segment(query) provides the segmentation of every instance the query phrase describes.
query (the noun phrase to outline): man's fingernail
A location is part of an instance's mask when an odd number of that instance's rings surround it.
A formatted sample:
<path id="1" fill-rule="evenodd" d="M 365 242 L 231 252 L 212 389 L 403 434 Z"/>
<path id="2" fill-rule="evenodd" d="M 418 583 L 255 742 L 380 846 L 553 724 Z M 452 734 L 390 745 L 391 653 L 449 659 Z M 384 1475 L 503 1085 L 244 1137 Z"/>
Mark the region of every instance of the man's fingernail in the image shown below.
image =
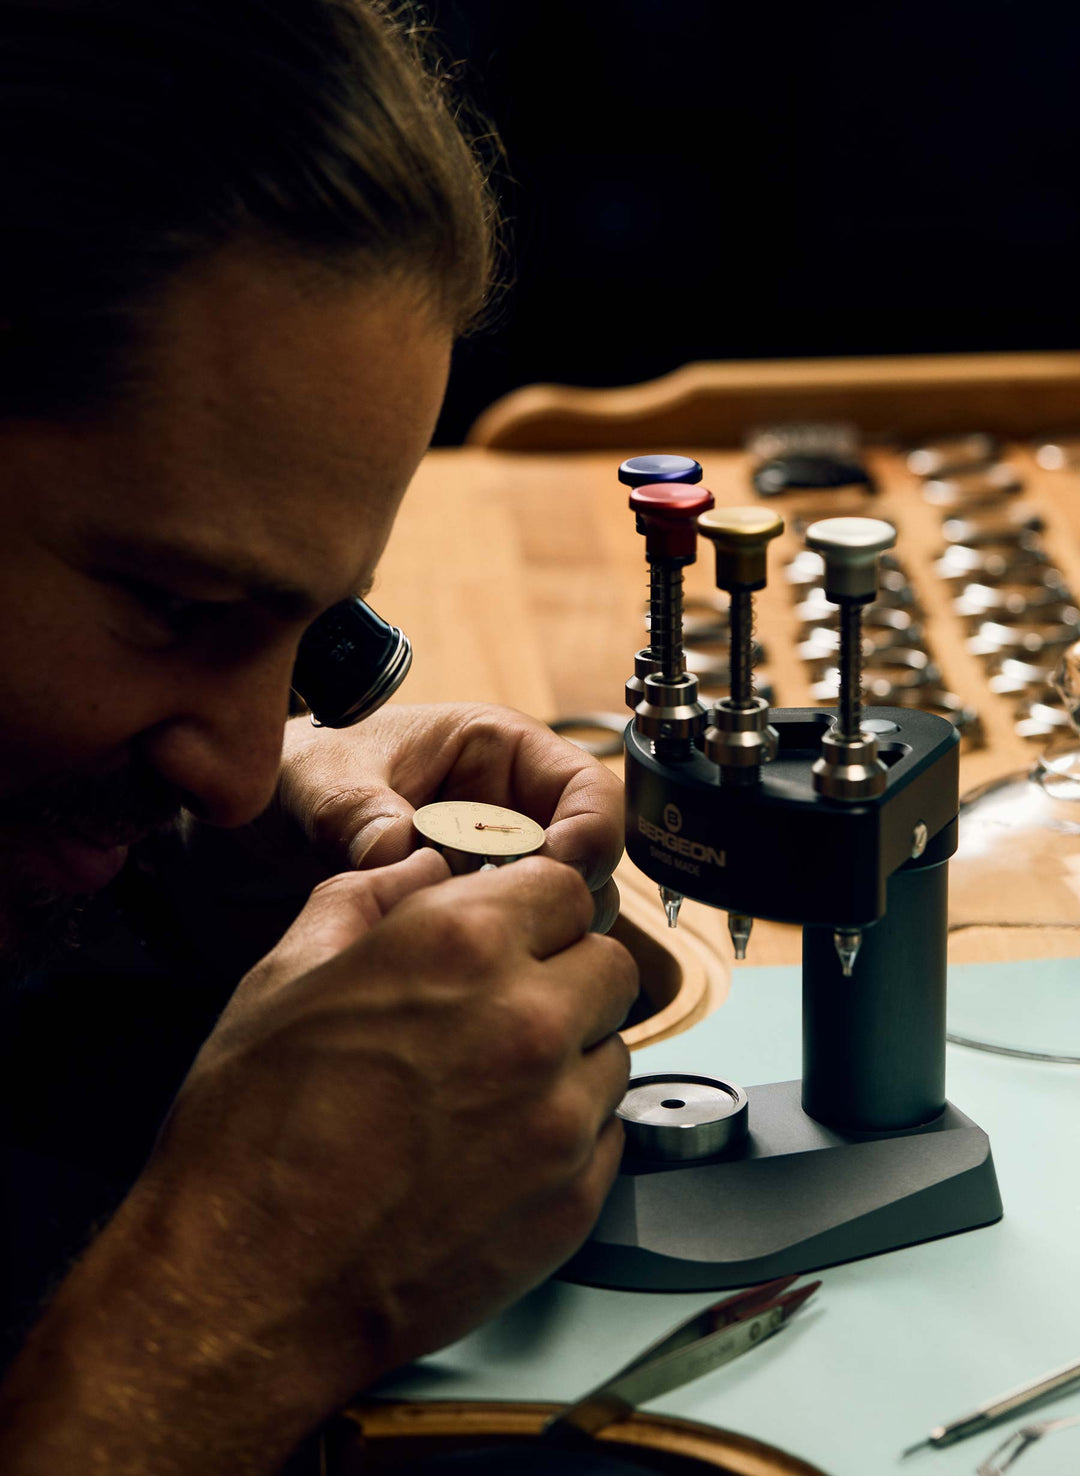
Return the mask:
<path id="1" fill-rule="evenodd" d="M 401 824 L 405 817 L 398 816 L 385 816 L 368 821 L 349 844 L 348 853 L 350 865 L 354 868 L 359 869 L 371 851 L 383 838 L 389 830 Z"/>

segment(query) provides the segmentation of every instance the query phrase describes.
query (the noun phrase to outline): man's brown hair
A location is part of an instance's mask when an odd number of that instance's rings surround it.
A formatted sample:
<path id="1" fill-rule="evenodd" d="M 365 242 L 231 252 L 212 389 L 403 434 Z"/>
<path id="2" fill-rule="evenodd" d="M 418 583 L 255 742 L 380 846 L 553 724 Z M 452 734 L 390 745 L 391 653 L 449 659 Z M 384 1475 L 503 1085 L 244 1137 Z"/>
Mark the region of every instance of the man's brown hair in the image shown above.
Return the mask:
<path id="1" fill-rule="evenodd" d="M 322 267 L 353 274 L 366 268 L 414 279 L 443 319 L 459 333 L 477 317 L 489 293 L 496 250 L 496 213 L 483 165 L 457 120 L 453 100 L 410 9 L 376 0 L 0 0 L 0 415 L 76 415 L 108 405 L 134 374 L 142 315 L 176 272 L 226 243 L 246 237 L 301 255 Z"/>

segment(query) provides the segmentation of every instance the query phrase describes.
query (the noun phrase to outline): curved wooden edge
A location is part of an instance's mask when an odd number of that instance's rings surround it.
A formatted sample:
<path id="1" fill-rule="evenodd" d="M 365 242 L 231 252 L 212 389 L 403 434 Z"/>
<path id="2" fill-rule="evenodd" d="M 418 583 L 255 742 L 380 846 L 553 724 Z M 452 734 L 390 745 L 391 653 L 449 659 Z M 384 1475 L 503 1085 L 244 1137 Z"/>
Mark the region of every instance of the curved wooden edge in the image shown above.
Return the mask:
<path id="1" fill-rule="evenodd" d="M 510 392 L 481 413 L 466 436 L 466 444 L 495 450 L 548 452 L 619 448 L 623 450 L 741 445 L 747 429 L 759 423 L 795 418 L 853 420 L 867 433 L 906 437 L 944 433 L 968 423 L 1006 435 L 1023 437 L 1076 425 L 1080 383 L 1080 353 L 921 355 L 897 357 L 690 363 L 656 379 L 624 387 L 596 389 L 553 384 L 536 384 Z"/>
<path id="2" fill-rule="evenodd" d="M 650 1017 L 620 1033 L 631 1051 L 684 1031 L 717 1009 L 725 1001 L 731 985 L 731 967 L 717 947 L 718 940 L 695 915 L 691 905 L 684 904 L 677 929 L 669 929 L 653 883 L 625 858 L 615 873 L 621 896 L 621 916 L 667 954 L 679 972 L 679 986 L 670 1001 Z"/>
<path id="3" fill-rule="evenodd" d="M 340 1416 L 360 1428 L 366 1445 L 406 1438 L 442 1438 L 459 1436 L 464 1440 L 490 1436 L 521 1437 L 535 1436 L 548 1418 L 563 1407 L 556 1404 L 507 1401 L 374 1401 L 351 1406 Z M 729 1476 L 826 1476 L 818 1467 L 751 1437 L 688 1420 L 637 1412 L 598 1431 L 594 1439 L 693 1458 Z M 352 1476 L 347 1467 L 338 1466 L 333 1476 Z"/>

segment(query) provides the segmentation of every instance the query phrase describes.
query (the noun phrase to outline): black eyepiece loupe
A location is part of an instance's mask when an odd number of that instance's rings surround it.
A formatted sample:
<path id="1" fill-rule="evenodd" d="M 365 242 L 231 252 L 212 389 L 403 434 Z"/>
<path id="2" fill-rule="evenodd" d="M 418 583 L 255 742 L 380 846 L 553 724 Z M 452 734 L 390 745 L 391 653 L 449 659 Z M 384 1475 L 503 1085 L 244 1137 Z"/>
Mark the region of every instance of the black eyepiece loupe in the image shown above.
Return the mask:
<path id="1" fill-rule="evenodd" d="M 337 603 L 315 620 L 302 637 L 293 673 L 292 688 L 306 705 L 316 726 L 342 728 L 355 724 L 379 708 L 403 682 L 412 662 L 412 647 L 402 630 L 382 619 L 366 602 L 357 597 Z"/>

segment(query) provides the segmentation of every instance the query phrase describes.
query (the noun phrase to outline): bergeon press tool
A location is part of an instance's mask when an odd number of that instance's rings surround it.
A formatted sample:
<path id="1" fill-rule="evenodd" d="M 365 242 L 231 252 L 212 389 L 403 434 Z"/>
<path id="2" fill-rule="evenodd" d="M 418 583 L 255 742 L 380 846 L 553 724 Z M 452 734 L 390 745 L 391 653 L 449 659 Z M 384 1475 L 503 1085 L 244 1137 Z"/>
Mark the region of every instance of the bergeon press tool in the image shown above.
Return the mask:
<path id="1" fill-rule="evenodd" d="M 591 1237 L 563 1274 L 598 1285 L 680 1291 L 738 1286 L 821 1267 L 991 1223 L 1002 1211 L 988 1139 L 945 1095 L 946 874 L 957 831 L 959 734 L 941 715 L 904 707 L 862 707 L 863 609 L 876 599 L 879 557 L 895 540 L 895 529 L 880 519 L 845 517 L 821 520 L 806 529 L 807 558 L 824 568 L 824 595 L 839 611 L 837 708 L 770 708 L 753 683 L 753 595 L 764 586 L 767 552 L 783 524 L 769 508 L 716 508 L 699 483 L 699 465 L 669 457 L 664 481 L 645 482 L 651 461 L 623 463 L 619 473 L 646 544 L 652 594 L 651 646 L 638 653 L 626 698 L 634 713 L 626 730 L 626 845 L 629 858 L 658 884 L 670 924 L 684 895 L 727 912 L 737 955 L 746 953 L 754 917 L 802 925 L 802 1080 L 739 1088 L 737 1062 L 701 1060 L 686 1076 L 634 1079 L 620 1113 L 628 1130 L 623 1165 Z M 693 526 L 715 547 L 718 587 L 729 595 L 730 696 L 704 711 L 682 649 L 682 568 L 694 560 Z M 736 972 L 735 988 L 753 988 L 753 977 Z"/>

